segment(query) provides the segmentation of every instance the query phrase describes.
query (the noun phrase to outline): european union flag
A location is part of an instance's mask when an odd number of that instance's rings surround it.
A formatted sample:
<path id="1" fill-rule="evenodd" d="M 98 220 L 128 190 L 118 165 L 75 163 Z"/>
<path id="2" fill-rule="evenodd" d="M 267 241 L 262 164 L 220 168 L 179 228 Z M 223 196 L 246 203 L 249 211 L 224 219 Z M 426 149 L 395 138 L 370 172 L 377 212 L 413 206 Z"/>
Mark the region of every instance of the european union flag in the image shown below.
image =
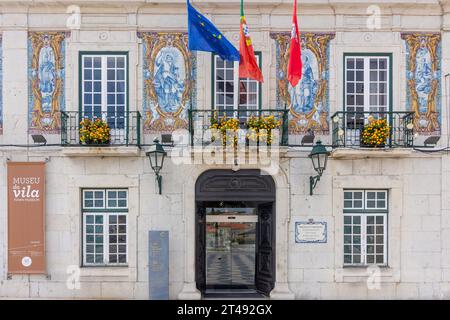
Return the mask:
<path id="1" fill-rule="evenodd" d="M 232 61 L 239 61 L 240 57 L 239 52 L 212 23 L 195 9 L 187 0 L 188 22 L 188 46 L 189 50 L 212 52 L 218 54 L 222 59 Z"/>

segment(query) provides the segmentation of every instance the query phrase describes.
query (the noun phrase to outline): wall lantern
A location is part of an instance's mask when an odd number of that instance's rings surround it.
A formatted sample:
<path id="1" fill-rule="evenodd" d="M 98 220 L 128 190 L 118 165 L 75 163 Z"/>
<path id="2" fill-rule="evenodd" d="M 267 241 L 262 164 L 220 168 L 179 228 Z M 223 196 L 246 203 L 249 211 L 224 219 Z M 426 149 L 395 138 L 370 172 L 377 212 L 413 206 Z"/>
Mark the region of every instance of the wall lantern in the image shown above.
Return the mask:
<path id="1" fill-rule="evenodd" d="M 150 164 L 156 176 L 156 180 L 158 184 L 159 192 L 159 194 L 162 194 L 161 189 L 162 191 L 162 176 L 160 175 L 160 171 L 163 167 L 164 159 L 167 154 L 164 149 L 162 145 L 159 142 L 158 137 L 153 140 L 154 143 L 146 154 L 150 161 Z"/>
<path id="2" fill-rule="evenodd" d="M 312 161 L 314 169 L 318 174 L 318 175 L 314 177 L 310 176 L 310 195 L 313 195 L 313 191 L 317 184 L 326 168 L 327 164 L 328 157 L 330 153 L 326 149 L 326 147 L 322 144 L 320 140 L 315 143 L 317 144 L 312 148 L 311 154 L 310 152 L 309 157 Z"/>

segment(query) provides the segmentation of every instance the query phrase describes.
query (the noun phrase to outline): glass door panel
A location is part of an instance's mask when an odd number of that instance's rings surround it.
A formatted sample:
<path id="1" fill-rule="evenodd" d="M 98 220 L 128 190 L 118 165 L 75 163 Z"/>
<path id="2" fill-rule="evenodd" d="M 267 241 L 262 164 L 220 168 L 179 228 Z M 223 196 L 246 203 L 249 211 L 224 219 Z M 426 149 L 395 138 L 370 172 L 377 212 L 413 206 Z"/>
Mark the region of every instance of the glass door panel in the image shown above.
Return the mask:
<path id="1" fill-rule="evenodd" d="M 206 229 L 206 283 L 207 287 L 221 288 L 253 288 L 255 284 L 256 240 L 256 224 L 259 218 L 255 215 L 249 214 L 254 212 L 253 208 L 219 208 L 222 210 L 217 210 L 217 208 L 207 208 Z"/>

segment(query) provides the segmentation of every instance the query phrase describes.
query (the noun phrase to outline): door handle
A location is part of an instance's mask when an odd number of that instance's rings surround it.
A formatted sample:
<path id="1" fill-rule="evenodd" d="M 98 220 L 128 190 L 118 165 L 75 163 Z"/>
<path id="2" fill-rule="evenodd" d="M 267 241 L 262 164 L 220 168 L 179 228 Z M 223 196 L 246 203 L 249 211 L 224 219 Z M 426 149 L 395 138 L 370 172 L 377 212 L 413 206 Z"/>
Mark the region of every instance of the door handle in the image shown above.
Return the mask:
<path id="1" fill-rule="evenodd" d="M 227 218 L 230 220 L 233 220 L 237 218 L 233 216 L 231 216 Z"/>

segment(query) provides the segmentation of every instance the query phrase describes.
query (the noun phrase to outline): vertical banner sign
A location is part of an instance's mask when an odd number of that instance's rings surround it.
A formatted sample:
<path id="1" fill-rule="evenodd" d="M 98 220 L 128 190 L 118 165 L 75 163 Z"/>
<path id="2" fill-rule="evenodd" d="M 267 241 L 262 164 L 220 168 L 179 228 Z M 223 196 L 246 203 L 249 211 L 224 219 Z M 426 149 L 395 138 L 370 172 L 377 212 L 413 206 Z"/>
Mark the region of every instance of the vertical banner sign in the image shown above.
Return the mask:
<path id="1" fill-rule="evenodd" d="M 13 274 L 46 274 L 45 261 L 45 240 L 44 236 L 45 228 L 44 224 L 45 192 L 45 162 L 8 162 L 7 167 L 8 171 L 7 175 L 8 183 L 8 273 Z"/>
<path id="2" fill-rule="evenodd" d="M 169 231 L 149 231 L 149 267 L 148 265 L 149 273 L 149 300 L 169 300 Z"/>

